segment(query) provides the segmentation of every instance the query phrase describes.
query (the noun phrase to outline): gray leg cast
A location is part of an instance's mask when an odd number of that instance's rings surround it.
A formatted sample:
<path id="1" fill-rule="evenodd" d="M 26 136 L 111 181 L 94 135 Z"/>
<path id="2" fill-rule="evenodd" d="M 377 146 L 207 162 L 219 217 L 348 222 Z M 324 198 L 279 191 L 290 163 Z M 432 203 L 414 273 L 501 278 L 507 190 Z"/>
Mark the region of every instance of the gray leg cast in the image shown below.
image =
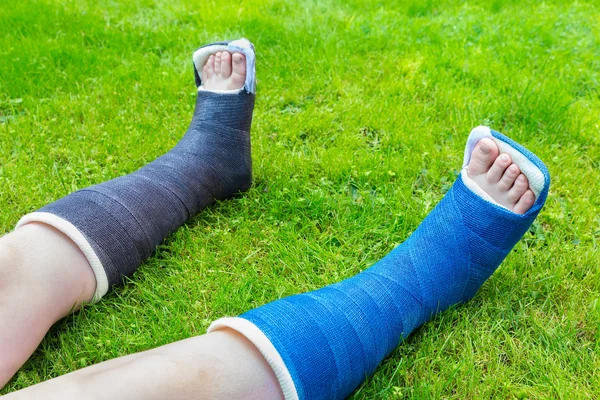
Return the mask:
<path id="1" fill-rule="evenodd" d="M 97 286 L 93 301 L 99 300 L 113 286 L 121 283 L 123 276 L 130 276 L 166 237 L 193 216 L 216 200 L 225 199 L 249 188 L 251 184 L 251 164 L 250 131 L 255 95 L 254 48 L 246 39 L 203 46 L 194 55 L 196 83 L 202 89 L 201 73 L 204 57 L 222 50 L 245 53 L 247 77 L 244 87 L 240 90 L 221 92 L 199 90 L 194 115 L 187 133 L 172 150 L 133 173 L 77 191 L 22 218 L 16 228 L 31 222 L 46 223 L 63 232 L 75 242 L 86 256 L 96 275 Z"/>

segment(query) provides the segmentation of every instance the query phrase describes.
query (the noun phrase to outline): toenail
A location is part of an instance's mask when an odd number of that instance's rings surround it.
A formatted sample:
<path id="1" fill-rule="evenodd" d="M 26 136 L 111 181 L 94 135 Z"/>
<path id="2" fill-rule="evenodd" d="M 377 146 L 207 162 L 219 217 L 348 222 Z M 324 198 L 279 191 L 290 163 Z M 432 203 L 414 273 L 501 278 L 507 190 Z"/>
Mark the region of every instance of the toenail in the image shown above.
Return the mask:
<path id="1" fill-rule="evenodd" d="M 509 159 L 507 155 L 504 154 L 500 156 L 501 160 L 501 161 L 505 162 L 509 161 Z"/>
<path id="2" fill-rule="evenodd" d="M 517 166 L 515 165 L 511 165 L 510 170 L 511 172 L 516 173 L 517 171 Z"/>
<path id="3" fill-rule="evenodd" d="M 480 142 L 480 149 L 483 153 L 488 154 L 490 152 L 491 148 L 489 146 L 482 142 L 481 144 Z"/>
<path id="4" fill-rule="evenodd" d="M 525 180 L 525 179 L 524 175 L 520 175 L 518 178 L 519 181 L 524 182 Z"/>

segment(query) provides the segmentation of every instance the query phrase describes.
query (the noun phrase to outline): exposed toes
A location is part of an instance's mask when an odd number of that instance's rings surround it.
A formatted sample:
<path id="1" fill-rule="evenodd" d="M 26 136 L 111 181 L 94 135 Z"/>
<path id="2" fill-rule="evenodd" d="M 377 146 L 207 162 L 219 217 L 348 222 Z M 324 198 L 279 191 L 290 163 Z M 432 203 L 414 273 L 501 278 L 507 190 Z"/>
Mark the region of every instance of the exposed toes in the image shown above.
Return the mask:
<path id="1" fill-rule="evenodd" d="M 215 55 L 215 62 L 214 67 L 215 71 L 215 75 L 220 75 L 221 73 L 222 55 L 222 53 L 221 52 L 217 52 Z"/>
<path id="2" fill-rule="evenodd" d="M 513 186 L 510 189 L 507 196 L 511 204 L 516 204 L 523 195 L 527 190 L 529 186 L 528 180 L 524 174 L 520 174 L 514 182 Z"/>
<path id="3" fill-rule="evenodd" d="M 214 75 L 214 71 L 215 57 L 214 55 L 211 55 L 208 59 L 206 64 L 205 64 L 207 79 L 211 79 Z"/>
<path id="4" fill-rule="evenodd" d="M 513 163 L 510 155 L 505 153 L 501 153 L 499 148 L 495 141 L 489 138 L 484 138 L 479 141 L 473 150 L 469 162 L 467 170 L 468 176 L 496 202 L 502 206 L 514 211 L 516 213 L 522 214 L 527 212 L 535 202 L 535 196 L 529 186 L 529 182 L 526 176 L 521 173 L 521 169 L 517 164 Z"/>
<path id="5" fill-rule="evenodd" d="M 232 72 L 232 64 L 231 53 L 224 51 L 221 56 L 221 75 L 224 79 L 229 78 Z"/>
<path id="6" fill-rule="evenodd" d="M 219 51 L 209 57 L 205 65 L 202 70 L 202 79 L 205 90 L 231 90 L 243 88 L 246 76 L 246 68 L 245 57 L 239 53 L 231 53 L 227 51 Z"/>
<path id="7" fill-rule="evenodd" d="M 241 88 L 245 82 L 246 74 L 246 67 L 245 56 L 240 53 L 234 53 L 232 56 L 232 73 L 231 77 L 232 81 L 232 85 L 235 88 Z"/>
<path id="8" fill-rule="evenodd" d="M 494 184 L 500 181 L 504 174 L 504 173 L 511 163 L 512 161 L 508 154 L 501 154 L 494 162 L 490 168 L 486 176 L 486 179 L 488 183 Z"/>
<path id="9" fill-rule="evenodd" d="M 533 205 L 535 201 L 535 195 L 529 188 L 520 198 L 513 208 L 514 213 L 522 214 L 526 213 Z"/>
<path id="10" fill-rule="evenodd" d="M 202 73 L 202 79 L 204 80 L 208 79 L 208 68 L 206 64 L 203 66 Z"/>
<path id="11" fill-rule="evenodd" d="M 503 175 L 498 183 L 498 186 L 501 191 L 508 191 L 513 185 L 520 173 L 519 167 L 515 164 L 511 164 L 505 171 Z"/>
<path id="12" fill-rule="evenodd" d="M 484 138 L 479 141 L 472 153 L 467 172 L 470 177 L 487 173 L 494 161 L 498 156 L 499 150 L 497 145 L 490 138 Z"/>

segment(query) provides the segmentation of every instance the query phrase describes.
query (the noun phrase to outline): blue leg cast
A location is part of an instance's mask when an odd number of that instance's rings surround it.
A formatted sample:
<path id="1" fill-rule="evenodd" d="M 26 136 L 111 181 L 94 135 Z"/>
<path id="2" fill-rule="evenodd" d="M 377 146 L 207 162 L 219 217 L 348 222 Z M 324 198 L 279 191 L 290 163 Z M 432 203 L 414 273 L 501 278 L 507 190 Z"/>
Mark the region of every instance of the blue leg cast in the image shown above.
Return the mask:
<path id="1" fill-rule="evenodd" d="M 471 299 L 531 225 L 545 202 L 550 182 L 548 171 L 542 162 L 533 154 L 508 138 L 485 127 L 478 127 L 471 133 L 465 154 L 465 167 L 476 144 L 482 137 L 489 137 L 497 143 L 501 151 L 508 153 L 528 178 L 537 200 L 526 214 L 516 214 L 479 195 L 464 171 L 441 201 L 408 239 L 376 264 L 356 276 L 316 291 L 284 298 L 250 311 L 237 318 L 225 318 L 214 322 L 209 331 L 229 327 L 243 334 L 256 345 L 272 367 L 280 383 L 286 399 L 343 399 L 350 395 L 377 367 L 386 356 L 407 336 L 437 313 L 453 305 Z"/>

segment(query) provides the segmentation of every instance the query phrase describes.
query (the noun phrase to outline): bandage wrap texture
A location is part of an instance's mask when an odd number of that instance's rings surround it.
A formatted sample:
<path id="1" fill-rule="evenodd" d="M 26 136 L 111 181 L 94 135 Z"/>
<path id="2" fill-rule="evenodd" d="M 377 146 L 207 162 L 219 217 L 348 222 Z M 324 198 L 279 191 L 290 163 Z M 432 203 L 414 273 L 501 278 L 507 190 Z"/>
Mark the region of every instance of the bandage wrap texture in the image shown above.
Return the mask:
<path id="1" fill-rule="evenodd" d="M 216 93 L 204 90 L 199 90 L 193 118 L 186 134 L 172 150 L 137 171 L 122 177 L 77 191 L 40 209 L 39 212 L 51 213 L 69 222 L 83 234 L 100 260 L 108 278 L 109 286 L 121 284 L 123 276 L 131 275 L 165 237 L 175 230 L 191 217 L 215 201 L 226 198 L 248 189 L 251 184 L 251 162 L 250 131 L 255 95 L 244 90 L 230 93 Z"/>
<path id="2" fill-rule="evenodd" d="M 518 215 L 485 200 L 474 194 L 459 177 L 451 189 L 408 239 L 376 264 L 354 277 L 313 292 L 287 297 L 245 313 L 241 317 L 251 322 L 265 334 L 280 355 L 293 381 L 297 398 L 310 400 L 347 398 L 395 347 L 415 329 L 449 306 L 469 300 L 493 272 L 534 221 L 546 199 L 550 179 L 546 168 L 536 156 L 497 132 L 492 132 L 495 139 L 506 141 L 523 153 L 543 172 L 546 184 L 532 208 L 525 215 Z"/>

